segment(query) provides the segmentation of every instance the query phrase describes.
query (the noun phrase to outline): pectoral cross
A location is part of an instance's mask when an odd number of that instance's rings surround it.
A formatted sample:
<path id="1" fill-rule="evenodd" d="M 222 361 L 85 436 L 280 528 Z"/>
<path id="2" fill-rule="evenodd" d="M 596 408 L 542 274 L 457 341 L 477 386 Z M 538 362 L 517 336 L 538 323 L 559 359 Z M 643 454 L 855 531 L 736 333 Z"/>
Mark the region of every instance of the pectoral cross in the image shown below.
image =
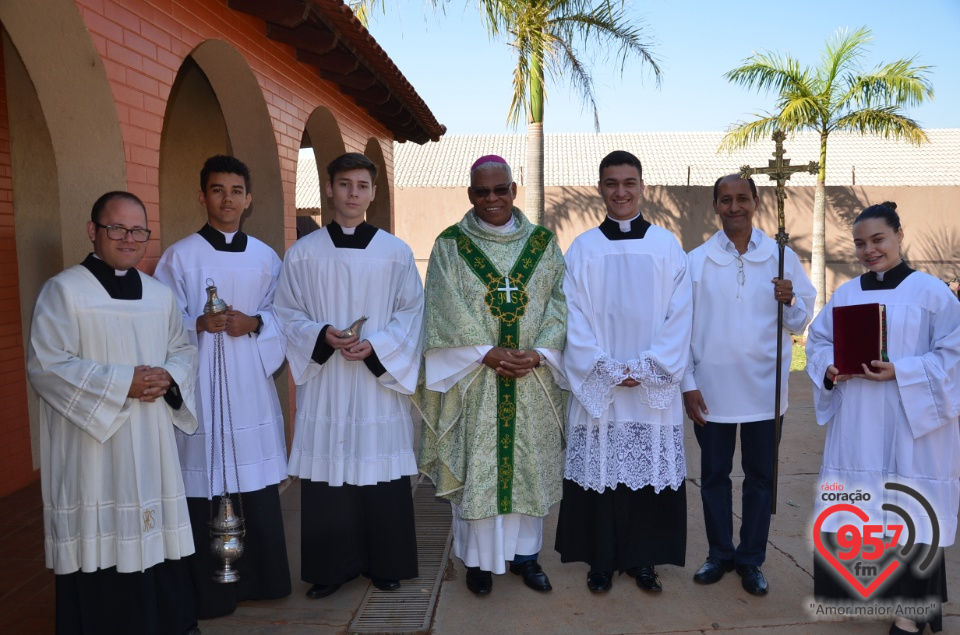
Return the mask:
<path id="1" fill-rule="evenodd" d="M 510 279 L 507 277 L 505 277 L 506 282 L 504 287 L 498 288 L 497 291 L 506 292 L 506 303 L 512 303 L 511 292 L 520 290 L 519 288 L 510 286 Z"/>
<path id="2" fill-rule="evenodd" d="M 781 130 L 776 130 L 771 137 L 775 144 L 774 160 L 768 160 L 768 168 L 752 168 L 748 166 L 741 166 L 739 174 L 743 179 L 755 174 L 767 174 L 771 180 L 776 181 L 778 217 L 778 231 L 776 238 L 779 253 L 778 274 L 779 280 L 784 278 L 784 253 L 789 237 L 785 230 L 784 203 L 786 197 L 785 184 L 794 173 L 803 172 L 818 174 L 820 167 L 819 162 L 811 161 L 805 166 L 790 166 L 790 159 L 785 159 L 783 144 L 785 133 Z M 783 327 L 777 329 L 774 421 L 779 422 L 779 414 L 781 410 L 782 357 Z M 774 446 L 771 511 L 776 514 L 779 458 L 780 425 L 774 424 Z M 777 302 L 778 309 L 777 324 L 783 325 L 783 303 Z"/>

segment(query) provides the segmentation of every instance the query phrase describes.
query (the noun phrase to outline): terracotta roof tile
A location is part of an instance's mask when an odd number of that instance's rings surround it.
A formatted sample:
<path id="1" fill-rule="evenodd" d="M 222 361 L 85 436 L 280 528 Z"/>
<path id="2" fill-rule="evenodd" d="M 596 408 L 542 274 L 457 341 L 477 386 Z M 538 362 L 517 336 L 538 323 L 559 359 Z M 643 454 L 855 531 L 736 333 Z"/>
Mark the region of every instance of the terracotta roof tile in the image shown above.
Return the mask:
<path id="1" fill-rule="evenodd" d="M 545 186 L 571 186 L 594 185 L 597 180 L 596 169 L 603 156 L 616 148 L 631 151 L 643 161 L 645 182 L 649 185 L 678 185 L 711 186 L 720 175 L 737 171 L 741 165 L 766 166 L 774 150 L 773 142 L 758 143 L 745 150 L 719 154 L 717 150 L 724 132 L 653 132 L 647 133 L 573 134 L 545 134 Z M 929 142 L 919 147 L 905 142 L 838 132 L 831 134 L 828 144 L 827 185 L 900 186 L 960 185 L 960 129 L 927 129 Z M 491 153 L 500 154 L 512 165 L 517 183 L 524 184 L 523 166 L 526 156 L 526 134 L 444 136 L 438 142 L 422 145 L 394 144 L 395 187 L 464 187 L 468 185 L 469 167 L 477 157 Z M 794 165 L 805 164 L 819 157 L 818 136 L 814 133 L 800 133 L 785 141 L 786 158 L 792 159 Z M 817 177 L 803 173 L 794 175 L 789 184 L 802 186 L 814 186 Z M 757 184 L 766 184 L 763 176 Z"/>

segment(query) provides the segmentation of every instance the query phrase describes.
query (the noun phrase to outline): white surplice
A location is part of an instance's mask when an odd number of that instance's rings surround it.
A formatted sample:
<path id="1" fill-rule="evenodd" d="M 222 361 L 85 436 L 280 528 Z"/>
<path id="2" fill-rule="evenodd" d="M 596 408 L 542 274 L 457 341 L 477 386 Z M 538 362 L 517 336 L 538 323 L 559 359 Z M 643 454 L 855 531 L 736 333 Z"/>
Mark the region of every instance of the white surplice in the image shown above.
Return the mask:
<path id="1" fill-rule="evenodd" d="M 814 398 L 818 425 L 828 425 L 815 508 L 816 516 L 838 500 L 823 500 L 823 494 L 870 494 L 870 501 L 857 500 L 853 504 L 869 514 L 871 524 L 904 524 L 899 514 L 880 509 L 885 502 L 903 508 L 914 520 L 917 543 L 930 544 L 932 537 L 930 517 L 912 496 L 884 489 L 885 482 L 896 482 L 918 491 L 932 506 L 939 524 L 939 547 L 954 544 L 960 495 L 960 324 L 960 304 L 943 282 L 918 270 L 905 278 L 895 289 L 862 291 L 860 277 L 841 285 L 811 325 L 807 345 L 807 371 L 814 384 Z M 895 365 L 895 380 L 878 382 L 857 378 L 837 383 L 831 391 L 824 388 L 824 376 L 833 359 L 833 307 L 875 303 L 886 305 L 888 358 Z M 847 523 L 860 527 L 865 523 L 851 513 L 837 512 L 828 516 L 822 531 L 834 532 Z M 901 545 L 910 537 L 905 529 L 900 537 Z M 821 489 L 838 484 L 844 489 Z"/>
<path id="2" fill-rule="evenodd" d="M 41 467 L 46 563 L 57 575 L 115 567 L 121 573 L 143 571 L 165 559 L 179 559 L 195 552 L 173 428 L 189 433 L 196 429 L 193 391 L 196 369 L 196 350 L 189 342 L 173 295 L 165 286 L 142 273 L 142 300 L 114 300 L 89 270 L 77 264 L 46 282 L 37 300 L 27 357 L 30 380 L 40 397 Z M 151 404 L 127 397 L 136 365 L 163 366 L 178 384 L 184 401 L 181 409 L 173 410 L 162 397 Z"/>
<path id="3" fill-rule="evenodd" d="M 642 239 L 609 240 L 598 227 L 577 236 L 567 252 L 564 289 L 568 302 L 568 327 L 563 359 L 572 394 L 569 399 L 565 478 L 601 493 L 622 483 L 634 491 L 649 485 L 656 491 L 679 488 L 686 474 L 683 438 L 683 415 L 679 388 L 689 351 L 691 328 L 691 288 L 686 269 L 686 256 L 674 236 L 664 229 L 651 224 Z M 633 388 L 618 386 L 628 376 L 641 382 Z"/>
<path id="4" fill-rule="evenodd" d="M 409 395 L 415 391 L 420 366 L 423 290 L 412 252 L 403 241 L 379 229 L 365 249 L 336 248 L 332 241 L 327 226 L 298 240 L 286 254 L 274 305 L 288 339 L 287 357 L 297 389 L 297 411 L 288 474 L 332 485 L 370 485 L 417 473 Z M 373 375 L 363 361 L 348 361 L 337 350 L 322 366 L 311 358 L 320 331 L 328 324 L 343 330 L 363 315 L 367 317 L 359 339 L 369 341 L 386 372 L 378 378 Z"/>
<path id="5" fill-rule="evenodd" d="M 681 386 L 681 391 L 700 390 L 709 409 L 709 421 L 717 423 L 743 423 L 774 419 L 774 382 L 776 370 L 777 305 L 771 280 L 778 276 L 778 248 L 775 241 L 754 227 L 749 249 L 738 257 L 732 243 L 722 230 L 688 254 L 688 271 L 692 285 L 694 301 L 693 327 L 690 357 Z M 781 416 L 787 411 L 788 378 L 792 355 L 791 333 L 801 334 L 813 316 L 816 292 L 793 250 L 787 247 L 784 254 L 784 279 L 792 281 L 796 299 L 793 306 L 784 306 L 783 314 Z"/>
<path id="6" fill-rule="evenodd" d="M 167 248 L 157 266 L 155 277 L 172 289 L 182 312 L 184 326 L 191 340 L 199 349 L 199 366 L 197 396 L 200 424 L 194 435 L 177 434 L 177 440 L 186 491 L 189 497 L 210 498 L 223 493 L 223 458 L 225 454 L 228 492 L 257 491 L 286 479 L 286 445 L 282 413 L 273 375 L 284 362 L 285 338 L 272 306 L 281 266 L 281 260 L 269 246 L 249 235 L 244 252 L 218 251 L 201 234 L 193 234 Z M 207 300 L 207 278 L 214 280 L 220 298 L 235 309 L 249 316 L 260 315 L 264 323 L 260 333 L 235 337 L 223 333 L 224 375 L 227 381 L 221 415 L 220 388 L 213 388 L 215 334 L 197 333 L 196 323 Z M 227 440 L 224 449 L 219 429 L 222 422 Z M 211 441 L 216 440 L 214 450 L 211 482 Z"/>

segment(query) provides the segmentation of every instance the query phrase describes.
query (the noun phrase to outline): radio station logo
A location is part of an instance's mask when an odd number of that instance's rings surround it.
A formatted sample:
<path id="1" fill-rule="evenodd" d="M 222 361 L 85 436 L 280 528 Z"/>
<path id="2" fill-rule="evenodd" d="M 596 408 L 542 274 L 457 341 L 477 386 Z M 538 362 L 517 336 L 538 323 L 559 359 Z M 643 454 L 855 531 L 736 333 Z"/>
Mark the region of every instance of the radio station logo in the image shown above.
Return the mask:
<path id="1" fill-rule="evenodd" d="M 889 482 L 884 485 L 885 489 L 902 493 L 915 499 L 925 511 L 930 525 L 931 545 L 916 543 L 917 527 L 914 520 L 905 509 L 890 503 L 884 503 L 880 509 L 900 517 L 900 522 L 887 524 L 869 524 L 870 516 L 856 504 L 871 501 L 871 493 L 858 490 L 852 493 L 844 492 L 841 484 L 823 484 L 820 499 L 830 502 L 837 501 L 818 515 L 813 530 L 813 539 L 817 551 L 833 568 L 845 584 L 865 600 L 872 598 L 887 580 L 891 580 L 920 559 L 921 549 L 928 549 L 916 569 L 918 576 L 926 573 L 936 557 L 940 532 L 936 514 L 928 500 L 914 489 L 902 484 Z M 848 523 L 841 526 L 836 533 L 836 545 L 823 541 L 822 526 L 832 515 L 845 512 L 860 518 L 861 525 Z"/>

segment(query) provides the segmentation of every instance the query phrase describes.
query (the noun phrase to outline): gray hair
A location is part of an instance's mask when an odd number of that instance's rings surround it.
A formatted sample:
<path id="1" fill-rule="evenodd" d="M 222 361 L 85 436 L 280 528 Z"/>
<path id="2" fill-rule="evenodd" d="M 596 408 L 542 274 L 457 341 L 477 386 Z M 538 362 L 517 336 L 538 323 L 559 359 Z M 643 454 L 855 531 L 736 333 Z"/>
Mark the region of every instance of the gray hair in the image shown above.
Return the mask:
<path id="1" fill-rule="evenodd" d="M 505 169 L 507 177 L 510 183 L 513 183 L 512 171 L 509 164 L 496 161 L 487 161 L 473 168 L 470 173 L 471 187 L 474 180 L 474 177 L 477 172 L 484 170 L 496 168 Z"/>

